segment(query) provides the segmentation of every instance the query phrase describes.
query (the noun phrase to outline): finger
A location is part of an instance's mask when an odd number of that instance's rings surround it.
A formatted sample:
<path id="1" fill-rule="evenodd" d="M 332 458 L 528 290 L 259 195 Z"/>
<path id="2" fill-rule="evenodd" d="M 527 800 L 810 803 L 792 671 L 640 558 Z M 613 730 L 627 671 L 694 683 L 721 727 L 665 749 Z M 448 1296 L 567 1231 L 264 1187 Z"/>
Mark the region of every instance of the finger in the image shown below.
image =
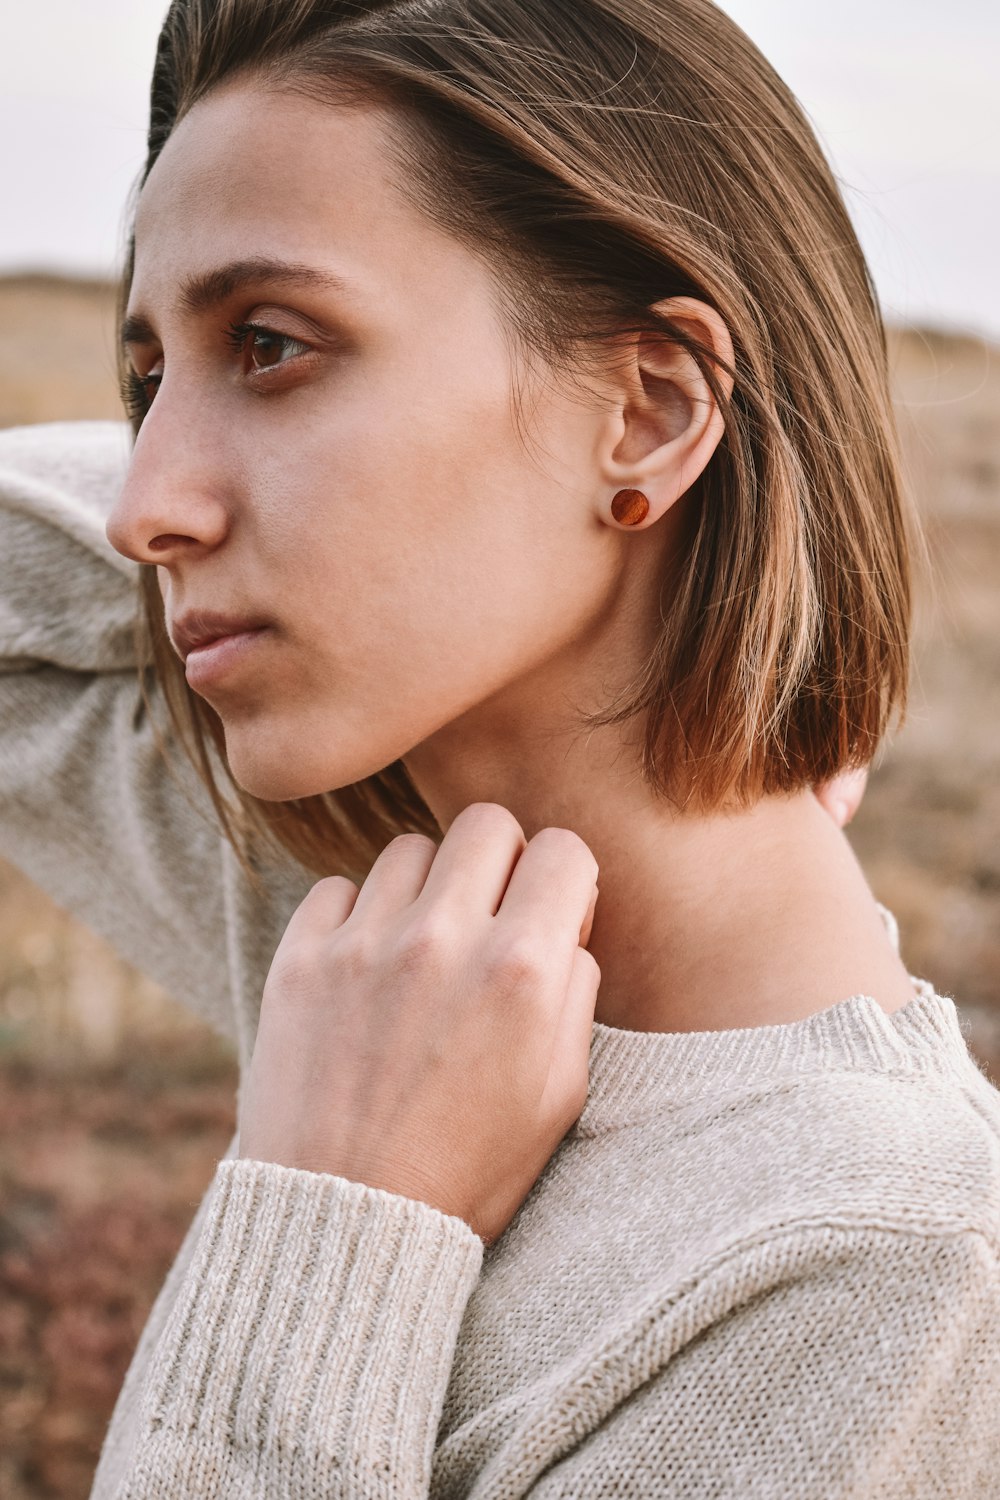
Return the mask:
<path id="1" fill-rule="evenodd" d="M 589 907 L 579 934 L 579 946 L 583 948 L 588 947 L 591 938 L 599 890 L 595 884 Z"/>
<path id="2" fill-rule="evenodd" d="M 314 884 L 293 914 L 286 928 L 285 936 L 294 935 L 297 930 L 308 927 L 311 931 L 319 928 L 326 932 L 341 927 L 350 915 L 358 896 L 358 886 L 346 877 L 336 876 L 321 879 Z"/>
<path id="3" fill-rule="evenodd" d="M 441 902 L 475 916 L 496 914 L 508 885 L 513 870 L 526 845 L 524 834 L 518 821 L 506 808 L 494 803 L 475 803 L 464 809 L 448 828 L 424 885 L 422 900 Z"/>
<path id="4" fill-rule="evenodd" d="M 554 1100 L 567 1109 L 567 1126 L 576 1119 L 585 1102 L 589 1071 L 589 1061 L 595 1011 L 601 976 L 597 962 L 583 948 L 579 948 L 574 958 L 569 982 L 554 1038 L 550 1083 Z"/>
<path id="5" fill-rule="evenodd" d="M 598 869 L 593 853 L 580 837 L 571 830 L 551 827 L 542 830 L 530 840 L 515 867 L 496 915 L 499 921 L 517 930 L 529 940 L 533 938 L 543 943 L 561 940 L 575 949 L 579 944 L 594 898 Z"/>
<path id="6" fill-rule="evenodd" d="M 420 895 L 439 848 L 429 837 L 419 834 L 404 834 L 393 839 L 380 854 L 372 866 L 354 905 L 352 917 L 366 920 L 387 918 L 411 906 Z"/>

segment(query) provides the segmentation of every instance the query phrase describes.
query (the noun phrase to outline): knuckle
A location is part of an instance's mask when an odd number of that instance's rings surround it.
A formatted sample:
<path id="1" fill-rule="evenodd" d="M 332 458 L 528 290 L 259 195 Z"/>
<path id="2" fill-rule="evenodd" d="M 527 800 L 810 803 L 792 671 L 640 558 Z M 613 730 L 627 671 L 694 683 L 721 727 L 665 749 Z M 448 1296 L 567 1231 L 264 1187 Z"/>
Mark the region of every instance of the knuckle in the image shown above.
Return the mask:
<path id="1" fill-rule="evenodd" d="M 487 966 L 491 980 L 506 991 L 530 991 L 540 987 L 546 975 L 546 965 L 545 954 L 535 942 L 525 937 L 507 937 L 502 944 L 497 945 L 490 955 Z"/>
<path id="2" fill-rule="evenodd" d="M 500 804 L 489 802 L 476 802 L 469 805 L 458 814 L 452 826 L 460 822 L 464 831 L 479 832 L 486 836 L 494 836 L 512 831 L 523 838 L 523 831 L 517 819 L 509 810 Z"/>
<path id="3" fill-rule="evenodd" d="M 535 834 L 532 842 L 555 856 L 565 860 L 573 860 L 591 868 L 596 879 L 598 871 L 597 862 L 590 848 L 580 836 L 572 830 L 554 826 L 545 828 Z"/>
<path id="4" fill-rule="evenodd" d="M 455 949 L 457 935 L 450 921 L 446 920 L 440 912 L 422 914 L 404 927 L 396 943 L 395 958 L 397 967 L 405 972 L 420 968 L 438 968 Z"/>
<path id="5" fill-rule="evenodd" d="M 345 992 L 352 987 L 364 988 L 377 971 L 378 955 L 367 935 L 354 933 L 341 935 L 328 951 L 324 968 L 324 975 L 328 989 L 332 991 L 343 988 Z"/>
<path id="6" fill-rule="evenodd" d="M 372 965 L 375 961 L 377 950 L 377 934 L 362 923 L 355 926 L 344 925 L 334 936 L 329 947 L 329 954 L 333 961 L 359 971 Z"/>
<path id="7" fill-rule="evenodd" d="M 267 981 L 267 986 L 270 990 L 279 989 L 283 994 L 296 996 L 305 999 L 314 993 L 323 971 L 322 946 L 316 939 L 308 938 L 300 938 L 295 942 L 280 945 L 274 957 Z"/>
<path id="8" fill-rule="evenodd" d="M 433 857 L 438 847 L 429 836 L 413 832 L 401 834 L 392 839 L 383 851 L 381 859 L 394 861 L 407 861 L 417 856 L 424 857 L 429 854 Z"/>
<path id="9" fill-rule="evenodd" d="M 342 917 L 344 910 L 352 905 L 358 894 L 358 887 L 354 882 L 343 876 L 323 877 L 310 888 L 293 917 L 297 928 L 313 931 L 323 930 L 331 918 Z"/>
<path id="10" fill-rule="evenodd" d="M 357 890 L 356 884 L 345 875 L 332 875 L 320 878 L 311 889 L 320 891 L 326 894 L 341 894 L 349 890 Z"/>
<path id="11" fill-rule="evenodd" d="M 364 889 L 368 895 L 400 880 L 411 883 L 415 869 L 430 866 L 438 847 L 428 836 L 416 833 L 404 833 L 396 836 L 383 847 L 370 867 L 364 882 Z"/>

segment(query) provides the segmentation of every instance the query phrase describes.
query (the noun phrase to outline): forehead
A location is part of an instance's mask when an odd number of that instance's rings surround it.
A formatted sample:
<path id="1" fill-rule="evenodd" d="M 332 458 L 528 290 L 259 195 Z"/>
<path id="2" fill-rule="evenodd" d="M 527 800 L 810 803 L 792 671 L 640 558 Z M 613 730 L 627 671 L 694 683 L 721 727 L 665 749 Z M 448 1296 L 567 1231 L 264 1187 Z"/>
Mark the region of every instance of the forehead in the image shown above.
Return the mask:
<path id="1" fill-rule="evenodd" d="M 165 301 L 180 283 L 221 263 L 252 258 L 292 261 L 329 269 L 372 294 L 421 279 L 469 277 L 475 264 L 469 252 L 410 203 L 397 184 L 398 168 L 391 147 L 392 114 L 377 105 L 334 106 L 251 83 L 225 85 L 195 105 L 174 129 L 141 192 L 135 222 L 135 267 L 130 304 Z"/>

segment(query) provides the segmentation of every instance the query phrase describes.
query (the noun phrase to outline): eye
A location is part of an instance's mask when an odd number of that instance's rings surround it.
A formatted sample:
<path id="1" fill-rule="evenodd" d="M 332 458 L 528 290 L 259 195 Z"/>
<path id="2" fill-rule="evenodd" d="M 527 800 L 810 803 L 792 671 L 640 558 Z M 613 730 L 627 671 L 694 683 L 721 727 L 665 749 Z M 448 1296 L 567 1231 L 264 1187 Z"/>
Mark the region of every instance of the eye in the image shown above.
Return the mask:
<path id="1" fill-rule="evenodd" d="M 309 352 L 309 346 L 297 339 L 259 324 L 247 323 L 231 323 L 226 330 L 226 335 L 235 352 L 243 354 L 249 359 L 249 370 L 261 371 L 278 367 L 297 355 Z"/>
<path id="2" fill-rule="evenodd" d="M 162 362 L 144 375 L 139 375 L 133 368 L 127 368 L 123 374 L 121 386 L 121 396 L 128 418 L 138 424 L 147 413 L 162 379 Z"/>

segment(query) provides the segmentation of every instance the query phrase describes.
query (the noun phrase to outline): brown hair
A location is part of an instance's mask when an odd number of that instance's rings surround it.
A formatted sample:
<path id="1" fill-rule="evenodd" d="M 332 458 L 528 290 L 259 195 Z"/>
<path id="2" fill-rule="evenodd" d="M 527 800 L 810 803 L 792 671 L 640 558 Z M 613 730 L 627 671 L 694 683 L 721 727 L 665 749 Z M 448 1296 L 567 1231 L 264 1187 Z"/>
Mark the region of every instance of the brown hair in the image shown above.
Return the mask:
<path id="1" fill-rule="evenodd" d="M 662 633 L 630 696 L 588 722 L 615 725 L 643 715 L 642 774 L 659 793 L 696 812 L 798 788 L 868 762 L 906 693 L 910 604 L 909 546 L 917 536 L 903 496 L 881 318 L 866 266 L 832 173 L 797 102 L 742 31 L 706 0 L 217 0 L 174 0 L 163 26 L 153 77 L 147 175 L 179 117 L 213 87 L 240 74 L 335 103 L 372 99 L 394 107 L 404 188 L 435 221 L 489 258 L 515 334 L 554 364 L 579 370 L 623 331 L 656 331 L 688 346 L 709 380 L 725 415 L 726 433 L 699 484 L 689 544 L 661 598 Z M 211 749 L 228 775 L 220 718 L 188 687 L 165 633 L 154 568 L 143 567 L 143 590 L 155 670 L 173 720 L 237 849 L 255 832 L 269 834 L 314 872 L 363 874 L 384 843 L 403 830 L 440 832 L 399 762 L 347 788 L 286 803 L 262 803 L 234 784 L 235 803 L 219 790 Z M 698 297 L 724 317 L 735 343 L 734 391 L 726 401 L 709 351 L 650 309 L 676 294 Z"/>

